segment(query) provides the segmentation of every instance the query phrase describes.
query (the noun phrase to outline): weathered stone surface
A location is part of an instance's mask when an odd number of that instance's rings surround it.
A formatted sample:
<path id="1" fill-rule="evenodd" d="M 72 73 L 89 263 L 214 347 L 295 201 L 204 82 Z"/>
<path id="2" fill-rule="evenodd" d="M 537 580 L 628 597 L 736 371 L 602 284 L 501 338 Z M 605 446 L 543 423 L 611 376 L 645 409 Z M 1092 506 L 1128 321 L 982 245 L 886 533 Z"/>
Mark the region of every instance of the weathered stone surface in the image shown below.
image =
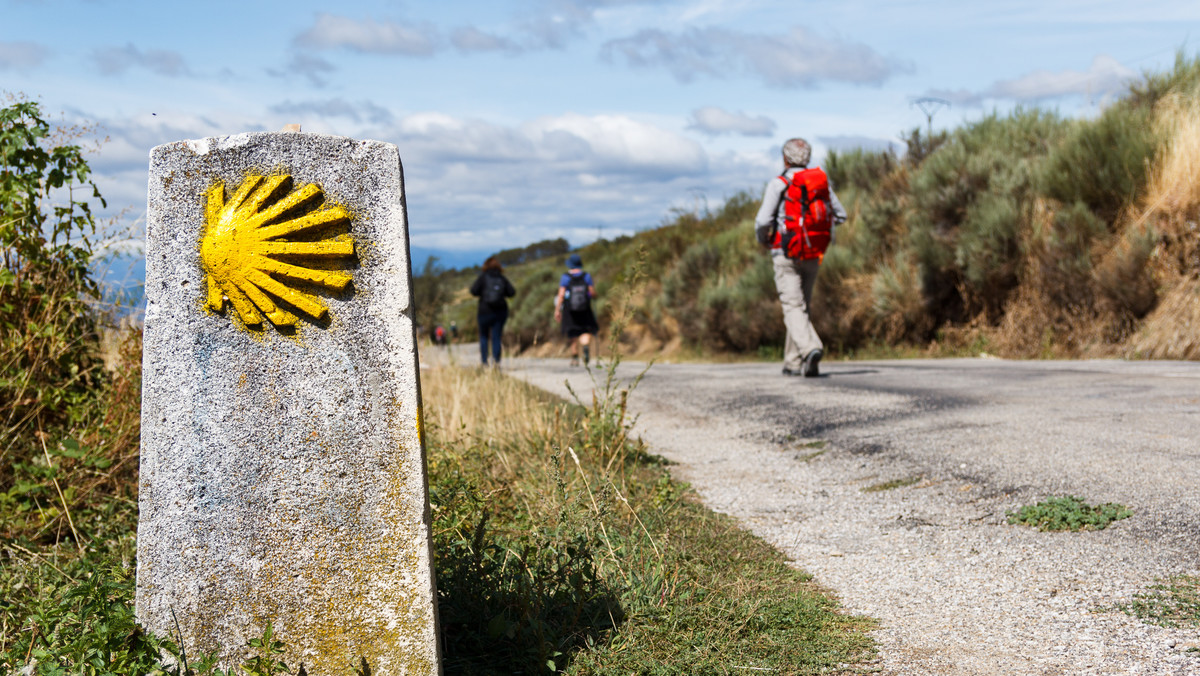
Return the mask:
<path id="1" fill-rule="evenodd" d="M 433 674 L 440 673 L 417 356 L 415 348 L 408 239 L 400 158 L 393 144 L 311 134 L 258 133 L 165 144 L 151 152 L 147 237 L 147 309 L 145 321 L 137 617 L 150 632 L 182 640 L 189 652 L 220 650 L 228 664 L 242 660 L 246 640 L 259 637 L 269 621 L 288 648 L 284 661 L 313 675 L 350 673 L 365 660 L 372 674 Z M 229 301 L 213 312 L 199 251 L 206 224 L 206 193 L 221 180 L 228 200 L 248 175 L 292 175 L 294 190 L 311 183 L 323 190 L 327 205 L 341 205 L 349 212 L 354 257 L 328 260 L 273 256 L 299 265 L 347 271 L 354 280 L 341 291 L 271 275 L 329 307 L 323 320 L 283 302 L 278 308 L 298 321 L 294 330 L 268 320 L 249 328 Z M 295 238 L 318 242 L 324 234 L 347 238 L 345 222 L 337 233 L 308 232 Z"/>

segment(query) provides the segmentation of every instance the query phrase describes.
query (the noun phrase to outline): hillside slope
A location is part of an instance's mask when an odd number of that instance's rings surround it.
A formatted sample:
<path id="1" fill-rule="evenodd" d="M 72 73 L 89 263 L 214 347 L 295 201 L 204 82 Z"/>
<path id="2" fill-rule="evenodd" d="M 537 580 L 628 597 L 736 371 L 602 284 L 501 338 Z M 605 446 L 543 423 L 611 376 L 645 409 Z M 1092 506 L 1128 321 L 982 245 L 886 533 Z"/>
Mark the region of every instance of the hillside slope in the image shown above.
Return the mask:
<path id="1" fill-rule="evenodd" d="M 861 351 L 986 352 L 1013 357 L 1100 357 L 1200 358 L 1200 180 L 1200 59 L 1180 56 L 1172 72 L 1148 75 L 1094 119 L 1068 119 L 1043 109 L 1019 109 L 1007 115 L 993 114 L 928 139 L 911 131 L 905 156 L 861 151 L 830 155 L 825 165 L 850 216 L 825 260 L 814 298 L 813 318 L 834 356 Z M 740 192 L 713 213 L 681 213 L 662 227 L 584 247 L 579 252 L 597 281 L 602 324 L 617 304 L 630 303 L 623 348 L 634 353 L 774 355 L 784 337 L 769 260 L 752 238 L 758 196 Z M 552 318 L 552 305 L 563 256 L 550 256 L 506 268 L 518 290 L 507 332 L 514 348 L 553 352 L 557 330 Z M 465 291 L 477 270 L 442 272 L 437 283 L 449 291 L 435 316 L 443 322 L 456 321 L 469 338 L 474 327 L 475 302 Z M 637 269 L 646 281 L 632 291 L 625 287 Z"/>

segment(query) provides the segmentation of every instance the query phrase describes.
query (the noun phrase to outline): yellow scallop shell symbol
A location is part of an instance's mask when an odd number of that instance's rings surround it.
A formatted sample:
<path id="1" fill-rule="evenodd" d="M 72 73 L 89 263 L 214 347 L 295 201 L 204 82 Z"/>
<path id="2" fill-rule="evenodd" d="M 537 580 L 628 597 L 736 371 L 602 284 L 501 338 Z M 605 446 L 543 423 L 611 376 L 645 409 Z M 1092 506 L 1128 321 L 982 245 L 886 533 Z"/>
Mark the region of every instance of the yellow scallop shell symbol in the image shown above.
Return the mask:
<path id="1" fill-rule="evenodd" d="M 353 243 L 347 234 L 327 239 L 293 239 L 350 223 L 350 214 L 344 207 L 323 204 L 323 191 L 312 183 L 290 193 L 292 178 L 286 175 L 266 176 L 249 175 L 226 202 L 224 182 L 217 182 L 206 194 L 206 228 L 200 244 L 200 260 L 206 274 L 208 309 L 221 313 L 227 299 L 245 325 L 261 326 L 264 316 L 277 327 L 297 325 L 298 317 L 278 302 L 320 321 L 328 315 L 328 308 L 319 297 L 294 287 L 296 282 L 314 284 L 337 291 L 343 291 L 353 279 L 348 272 L 305 266 L 316 262 L 350 258 L 354 253 Z"/>

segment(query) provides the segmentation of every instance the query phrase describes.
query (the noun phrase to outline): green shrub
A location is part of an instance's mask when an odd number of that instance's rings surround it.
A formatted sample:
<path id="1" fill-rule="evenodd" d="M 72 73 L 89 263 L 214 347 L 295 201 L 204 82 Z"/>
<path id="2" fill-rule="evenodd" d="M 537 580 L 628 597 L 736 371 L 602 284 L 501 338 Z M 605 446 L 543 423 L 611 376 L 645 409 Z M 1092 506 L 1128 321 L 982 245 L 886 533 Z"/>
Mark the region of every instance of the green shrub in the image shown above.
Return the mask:
<path id="1" fill-rule="evenodd" d="M 97 561 L 91 566 L 68 566 L 80 578 L 76 580 L 47 566 L 42 566 L 16 584 L 37 584 L 39 594 L 29 594 L 18 588 L 14 597 L 27 605 L 23 614 L 10 626 L 13 635 L 0 656 L 0 671 L 14 673 L 29 664 L 35 664 L 37 674 L 147 674 L 161 671 L 160 651 L 178 652 L 170 642 L 159 640 L 142 632 L 135 619 L 132 605 L 134 581 L 133 572 L 118 563 Z M 13 577 L 0 581 L 14 585 Z"/>
<path id="2" fill-rule="evenodd" d="M 1153 309 L 1157 301 L 1157 290 L 1149 263 L 1159 239 L 1157 234 L 1151 226 L 1131 228 L 1100 262 L 1095 271 L 1096 283 L 1101 293 L 1108 301 L 1119 318 L 1142 318 Z"/>
<path id="3" fill-rule="evenodd" d="M 948 140 L 949 136 L 947 132 L 942 131 L 922 136 L 920 128 L 917 127 L 901 135 L 906 144 L 905 163 L 912 167 L 916 167 L 923 163 L 926 158 L 932 154 Z"/>
<path id="4" fill-rule="evenodd" d="M 1076 202 L 1069 207 L 1055 212 L 1046 232 L 1034 232 L 1026 246 L 1028 256 L 1036 267 L 1033 281 L 1057 305 L 1065 308 L 1090 306 L 1093 297 L 1091 280 L 1092 268 L 1092 250 L 1096 242 L 1107 236 L 1107 225 L 1082 202 Z"/>
<path id="5" fill-rule="evenodd" d="M 955 131 L 946 143 L 924 161 L 913 174 L 909 242 L 921 271 L 927 306 L 935 313 L 932 324 L 963 321 L 983 311 L 995 320 L 1019 280 L 1020 256 L 1018 233 L 1027 230 L 1035 195 L 1034 178 L 1037 167 L 1065 128 L 1058 116 L 1039 110 L 1019 110 L 1004 118 L 994 114 Z"/>
<path id="6" fill-rule="evenodd" d="M 90 177 L 90 169 L 79 146 L 53 142 L 54 129 L 43 119 L 38 104 L 31 102 L 17 102 L 0 110 L 0 491 L 11 486 L 11 464 L 22 459 L 13 446 L 28 446 L 34 432 L 64 424 L 71 405 L 83 401 L 97 374 L 94 353 L 97 340 L 93 318 L 87 309 L 87 300 L 98 297 L 98 287 L 89 274 L 95 223 L 89 198 L 105 204 Z"/>
<path id="7" fill-rule="evenodd" d="M 897 168 L 899 162 L 892 151 L 870 151 L 859 148 L 840 153 L 833 151 L 829 152 L 823 166 L 840 200 L 843 193 L 856 190 L 872 191 L 891 173 Z"/>
<path id="8" fill-rule="evenodd" d="M 1113 227 L 1121 210 L 1132 203 L 1145 186 L 1149 165 L 1160 143 L 1154 130 L 1152 108 L 1118 102 L 1105 110 L 1098 120 L 1077 122 L 1063 143 L 1055 147 L 1043 168 L 1040 178 L 1042 193 L 1067 205 L 1079 202 L 1085 204 L 1103 221 Z"/>
<path id="9" fill-rule="evenodd" d="M 662 296 L 664 309 L 678 322 L 680 334 L 687 341 L 698 344 L 706 343 L 704 317 L 700 309 L 700 296 L 706 285 L 721 269 L 721 250 L 713 241 L 702 240 L 688 247 L 671 270 L 662 280 Z"/>
<path id="10" fill-rule="evenodd" d="M 757 351 L 760 346 L 782 345 L 784 333 L 776 299 L 773 268 L 769 257 L 763 255 L 731 284 L 712 286 L 705 289 L 701 295 L 698 306 L 702 329 L 698 342 L 718 350 L 745 352 Z"/>
<path id="11" fill-rule="evenodd" d="M 1167 72 L 1146 74 L 1143 80 L 1132 85 L 1126 101 L 1130 106 L 1152 108 L 1167 96 L 1174 93 L 1186 97 L 1195 97 L 1200 95 L 1200 53 L 1189 60 L 1184 50 L 1180 49 L 1177 53 L 1173 68 Z"/>
<path id="12" fill-rule="evenodd" d="M 883 336 L 890 341 L 899 341 L 909 339 L 918 339 L 930 329 L 926 322 L 927 313 L 924 304 L 919 275 L 915 265 L 901 255 L 879 268 L 873 278 L 872 289 L 873 305 L 874 334 Z"/>

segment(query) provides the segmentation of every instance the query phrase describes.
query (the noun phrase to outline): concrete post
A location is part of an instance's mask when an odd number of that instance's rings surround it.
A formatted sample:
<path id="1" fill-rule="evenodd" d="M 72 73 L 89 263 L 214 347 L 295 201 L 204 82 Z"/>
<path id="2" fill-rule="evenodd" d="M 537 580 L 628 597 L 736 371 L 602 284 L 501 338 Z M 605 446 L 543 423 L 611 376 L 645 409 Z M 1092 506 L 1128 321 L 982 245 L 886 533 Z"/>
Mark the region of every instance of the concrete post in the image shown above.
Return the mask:
<path id="1" fill-rule="evenodd" d="M 245 659 L 247 640 L 260 637 L 269 622 L 287 647 L 283 659 L 293 671 L 302 666 L 309 675 L 347 674 L 366 666 L 372 674 L 439 674 L 440 665 L 406 214 L 399 153 L 393 144 L 302 133 L 254 133 L 161 145 L 153 149 L 150 162 L 137 596 L 137 618 L 150 632 L 180 640 L 190 654 L 218 650 L 228 666 Z"/>

